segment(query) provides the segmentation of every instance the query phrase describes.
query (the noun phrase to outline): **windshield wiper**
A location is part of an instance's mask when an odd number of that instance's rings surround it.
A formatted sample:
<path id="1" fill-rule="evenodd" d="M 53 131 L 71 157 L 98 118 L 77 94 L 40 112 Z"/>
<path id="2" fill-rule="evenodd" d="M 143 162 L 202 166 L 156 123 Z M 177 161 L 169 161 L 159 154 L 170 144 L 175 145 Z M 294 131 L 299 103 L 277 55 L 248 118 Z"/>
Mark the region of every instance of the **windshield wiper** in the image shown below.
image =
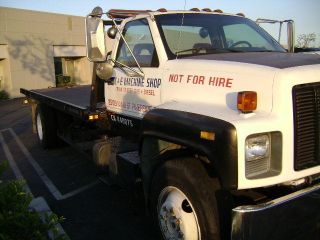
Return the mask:
<path id="1" fill-rule="evenodd" d="M 281 52 L 281 51 L 267 50 L 257 50 L 255 51 L 253 52 Z"/>
<path id="2" fill-rule="evenodd" d="M 192 48 L 188 49 L 182 50 L 175 52 L 175 55 L 179 55 L 180 53 L 189 52 L 189 51 L 193 53 L 191 54 L 196 54 L 200 52 L 202 50 L 208 51 L 206 50 L 209 48 Z"/>
<path id="3" fill-rule="evenodd" d="M 192 52 L 192 54 L 203 54 L 218 53 L 235 52 L 244 52 L 241 50 L 230 49 L 224 48 L 189 48 L 191 49 L 187 49 L 175 52 L 175 53 L 178 57 L 180 53 L 188 52 Z M 205 51 L 204 53 L 200 53 L 201 50 Z"/>
<path id="4" fill-rule="evenodd" d="M 235 52 L 236 53 L 245 52 L 245 51 L 237 49 L 227 48 L 228 49 L 223 49 L 227 52 Z"/>

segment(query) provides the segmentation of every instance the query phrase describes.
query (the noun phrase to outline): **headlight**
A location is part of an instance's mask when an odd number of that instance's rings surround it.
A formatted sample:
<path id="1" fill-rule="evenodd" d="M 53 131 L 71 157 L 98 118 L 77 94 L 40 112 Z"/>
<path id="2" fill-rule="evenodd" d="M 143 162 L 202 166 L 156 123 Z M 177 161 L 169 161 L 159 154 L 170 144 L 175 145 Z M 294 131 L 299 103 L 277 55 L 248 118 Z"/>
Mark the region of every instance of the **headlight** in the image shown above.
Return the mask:
<path id="1" fill-rule="evenodd" d="M 247 138 L 246 141 L 246 151 L 245 153 L 246 157 L 246 161 L 250 161 L 257 160 L 267 157 L 270 155 L 270 140 L 268 135 L 258 135 L 260 136 L 255 136 Z"/>
<path id="2" fill-rule="evenodd" d="M 274 176 L 280 174 L 282 166 L 282 159 L 281 161 L 282 153 L 282 134 L 279 132 L 267 132 L 269 133 L 254 134 L 247 137 L 245 143 L 245 172 L 246 178 L 251 179 L 256 179 L 269 177 Z"/>

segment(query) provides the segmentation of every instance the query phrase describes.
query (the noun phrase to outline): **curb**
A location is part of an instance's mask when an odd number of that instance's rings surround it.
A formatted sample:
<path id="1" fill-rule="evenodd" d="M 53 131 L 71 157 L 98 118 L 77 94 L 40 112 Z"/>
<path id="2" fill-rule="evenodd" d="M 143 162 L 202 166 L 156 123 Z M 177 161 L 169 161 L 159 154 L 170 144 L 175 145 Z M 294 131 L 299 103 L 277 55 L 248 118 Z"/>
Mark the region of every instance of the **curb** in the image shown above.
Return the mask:
<path id="1" fill-rule="evenodd" d="M 43 197 L 37 197 L 32 200 L 29 206 L 32 210 L 34 210 L 39 213 L 41 217 L 44 217 L 46 213 L 49 217 L 52 213 L 52 212 L 46 201 Z M 55 236 L 57 237 L 61 236 L 64 235 L 66 240 L 70 240 L 70 239 L 62 227 L 61 224 L 57 224 L 56 227 L 58 234 Z M 47 234 L 49 235 L 49 239 L 54 239 L 54 236 L 52 232 L 51 231 Z"/>

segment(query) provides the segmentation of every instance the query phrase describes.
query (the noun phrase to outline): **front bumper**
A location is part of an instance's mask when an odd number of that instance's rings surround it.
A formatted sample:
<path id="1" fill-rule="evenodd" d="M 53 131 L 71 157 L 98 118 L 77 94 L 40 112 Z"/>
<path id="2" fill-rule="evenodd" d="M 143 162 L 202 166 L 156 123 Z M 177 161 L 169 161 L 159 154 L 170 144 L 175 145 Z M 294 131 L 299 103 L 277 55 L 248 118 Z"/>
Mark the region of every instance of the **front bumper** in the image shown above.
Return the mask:
<path id="1" fill-rule="evenodd" d="M 320 183 L 313 186 L 271 201 L 263 204 L 250 206 L 241 206 L 233 209 L 232 236 L 232 240 L 287 240 L 285 239 L 296 240 L 300 239 L 307 240 L 320 240 Z"/>

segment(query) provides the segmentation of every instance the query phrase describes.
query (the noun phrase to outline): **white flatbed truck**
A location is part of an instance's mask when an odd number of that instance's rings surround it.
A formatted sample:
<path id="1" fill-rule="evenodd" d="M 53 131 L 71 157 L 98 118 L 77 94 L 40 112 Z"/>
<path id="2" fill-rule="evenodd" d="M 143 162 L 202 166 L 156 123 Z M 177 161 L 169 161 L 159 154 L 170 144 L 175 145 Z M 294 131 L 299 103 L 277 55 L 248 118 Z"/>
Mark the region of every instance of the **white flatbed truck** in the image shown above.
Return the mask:
<path id="1" fill-rule="evenodd" d="M 114 10 L 104 13 L 101 8 L 96 8 L 86 18 L 88 57 L 94 66 L 92 84 L 88 86 L 32 90 L 20 89 L 32 103 L 34 126 L 43 147 L 55 147 L 59 138 L 72 142 L 100 140 L 93 146 L 96 162 L 109 166 L 110 174 L 115 180 L 130 168 L 135 172 L 128 177 L 133 184 L 142 183 L 145 203 L 161 237 L 165 239 L 238 239 L 248 240 L 291 239 L 320 239 L 320 57 L 315 55 L 288 53 L 268 34 L 255 23 L 241 15 L 224 14 L 219 11 L 193 9 L 189 11 L 168 11 L 161 9 L 153 11 Z M 112 140 L 118 136 L 140 143 L 128 152 L 119 154 L 112 160 Z M 113 50 L 107 51 L 106 38 L 114 39 Z"/>

